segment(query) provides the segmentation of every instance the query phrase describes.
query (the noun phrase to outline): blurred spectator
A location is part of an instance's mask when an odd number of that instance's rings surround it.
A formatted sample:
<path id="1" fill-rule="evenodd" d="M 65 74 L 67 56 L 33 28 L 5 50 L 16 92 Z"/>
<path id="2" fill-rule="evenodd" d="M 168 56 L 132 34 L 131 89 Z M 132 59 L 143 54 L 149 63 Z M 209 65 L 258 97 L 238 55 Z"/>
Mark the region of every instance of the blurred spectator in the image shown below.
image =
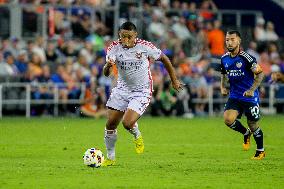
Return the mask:
<path id="1" fill-rule="evenodd" d="M 266 40 L 266 34 L 264 26 L 265 22 L 265 21 L 262 17 L 258 17 L 256 23 L 256 25 L 254 29 L 254 37 L 257 42 L 261 42 Z"/>
<path id="2" fill-rule="evenodd" d="M 256 58 L 256 61 L 259 62 L 260 56 L 258 52 L 257 51 L 257 43 L 254 41 L 250 41 L 249 44 L 249 46 L 247 50 L 246 51 L 246 52 Z"/>
<path id="3" fill-rule="evenodd" d="M 174 52 L 175 55 L 182 51 L 182 40 L 176 36 L 175 32 L 173 30 L 169 30 L 168 33 L 168 39 L 166 41 L 167 45 L 170 50 Z"/>
<path id="4" fill-rule="evenodd" d="M 180 16 L 180 12 L 181 4 L 179 0 L 175 0 L 170 4 L 172 4 L 171 7 L 172 8 L 167 11 L 167 16 L 172 17 L 176 17 Z"/>
<path id="5" fill-rule="evenodd" d="M 167 81 L 162 85 L 157 88 L 157 91 L 155 95 L 156 96 L 155 100 L 156 99 L 152 105 L 152 109 L 151 111 L 153 116 L 159 115 L 163 115 L 167 116 L 174 115 L 176 114 L 178 110 L 176 109 L 181 108 L 183 107 L 181 106 L 177 107 L 177 101 L 178 101 L 174 90 L 170 87 L 170 82 Z"/>
<path id="6" fill-rule="evenodd" d="M 274 24 L 272 22 L 268 21 L 266 24 L 266 28 L 264 27 L 265 21 L 263 18 L 264 17 L 258 17 L 256 23 L 256 25 L 254 29 L 254 37 L 257 42 L 271 41 L 274 42 L 278 40 L 279 38 L 274 29 Z"/>
<path id="7" fill-rule="evenodd" d="M 85 40 L 84 45 L 84 47 L 80 50 L 79 55 L 79 56 L 83 56 L 85 57 L 88 64 L 91 65 L 89 64 L 93 63 L 94 59 L 94 56 L 93 45 L 90 40 Z"/>
<path id="8" fill-rule="evenodd" d="M 280 56 L 278 50 L 278 48 L 276 44 L 271 42 L 271 43 L 268 44 L 268 52 L 271 64 L 279 64 L 280 60 Z"/>
<path id="9" fill-rule="evenodd" d="M 1 46 L 0 51 L 1 49 L 2 53 L 10 52 L 11 50 L 10 46 L 9 39 L 2 39 L 1 42 Z"/>
<path id="10" fill-rule="evenodd" d="M 271 79 L 272 77 L 272 81 L 284 83 L 284 73 L 282 73 L 278 71 L 274 72 L 272 72 Z"/>
<path id="11" fill-rule="evenodd" d="M 28 60 L 27 51 L 23 49 L 21 50 L 20 50 L 18 54 L 18 58 L 16 59 L 15 64 L 19 72 L 22 76 L 25 76 L 26 72 L 27 74 L 28 68 Z"/>
<path id="12" fill-rule="evenodd" d="M 197 23 L 198 15 L 196 7 L 196 3 L 194 2 L 190 2 L 188 12 L 187 12 L 185 17 L 187 18 L 188 22 L 187 27 L 188 25 L 189 30 L 192 32 L 196 32 L 198 28 L 197 27 Z"/>
<path id="13" fill-rule="evenodd" d="M 91 24 L 90 20 L 90 16 L 86 14 L 82 13 L 84 12 L 79 11 L 78 15 L 72 15 L 71 23 L 71 27 L 73 32 L 73 37 L 75 37 L 83 39 L 87 37 L 90 33 Z"/>
<path id="14" fill-rule="evenodd" d="M 53 41 L 48 41 L 47 44 L 46 51 L 45 49 L 46 59 L 47 61 L 54 62 L 58 59 L 60 55 L 58 50 L 57 50 Z"/>
<path id="15" fill-rule="evenodd" d="M 149 26 L 148 31 L 148 37 L 149 37 L 151 41 L 156 41 L 154 42 L 161 40 L 162 37 L 164 39 L 168 36 L 165 36 L 166 32 L 166 27 L 161 23 L 159 18 L 156 14 L 152 14 L 152 20 Z"/>
<path id="16" fill-rule="evenodd" d="M 99 88 L 101 87 L 97 88 L 95 92 L 93 94 L 91 88 L 87 88 L 85 92 L 84 101 L 84 103 L 80 108 L 81 113 L 86 116 L 98 118 L 107 116 L 107 110 L 105 106 L 106 101 L 103 88 Z"/>
<path id="17" fill-rule="evenodd" d="M 29 75 L 30 80 L 34 80 L 36 78 L 41 76 L 43 72 L 41 65 L 42 67 L 42 60 L 38 54 L 34 53 L 33 53 L 30 61 L 28 65 L 28 69 Z"/>
<path id="18" fill-rule="evenodd" d="M 182 2 L 181 5 L 181 16 L 182 16 L 187 19 L 189 15 L 189 6 L 187 2 Z"/>
<path id="19" fill-rule="evenodd" d="M 5 52 L 4 55 L 2 62 L 0 64 L 0 75 L 5 76 L 16 76 L 18 74 L 18 70 L 15 64 L 14 65 L 15 61 L 14 58 L 12 54 L 13 53 L 7 52 Z"/>
<path id="20" fill-rule="evenodd" d="M 197 98 L 202 100 L 206 100 L 207 99 L 208 89 L 208 85 L 205 78 L 201 73 L 196 67 L 193 67 L 192 70 L 192 75 L 191 80 L 189 84 L 191 87 L 191 93 L 193 97 L 193 98 Z M 204 115 L 205 113 L 205 103 L 199 102 L 201 103 L 196 103 L 194 107 L 194 113 L 197 115 Z"/>
<path id="21" fill-rule="evenodd" d="M 174 21 L 175 21 L 171 28 L 174 32 L 178 39 L 182 40 L 182 48 L 184 52 L 187 56 L 191 56 L 191 48 L 193 48 L 193 37 L 192 35 L 186 26 L 186 19 L 183 17 L 174 17 Z"/>
<path id="22" fill-rule="evenodd" d="M 9 1 L 7 0 L 0 0 L 0 6 L 1 4 L 5 4 Z"/>
<path id="23" fill-rule="evenodd" d="M 273 82 L 284 82 L 284 75 L 282 71 L 281 73 L 281 69 L 279 65 L 273 64 L 271 70 L 272 71 L 271 78 Z M 283 99 L 284 97 L 284 86 L 282 85 L 277 85 L 276 83 L 275 88 L 275 98 L 278 99 Z M 278 113 L 282 113 L 284 110 L 284 108 L 283 103 L 280 102 L 275 104 L 277 114 Z"/>
<path id="24" fill-rule="evenodd" d="M 83 77 L 90 77 L 91 73 L 86 57 L 82 55 L 79 55 L 78 60 L 78 61 L 73 64 L 73 71 L 77 72 L 75 71 L 80 70 L 81 74 L 82 72 Z"/>
<path id="25" fill-rule="evenodd" d="M 281 71 L 281 66 L 283 66 L 283 64 L 281 65 L 273 65 L 271 69 L 271 80 L 274 82 L 280 82 L 284 83 L 284 72 L 283 68 Z"/>
<path id="26" fill-rule="evenodd" d="M 31 98 L 37 100 L 49 100 L 53 99 L 52 88 L 47 84 L 49 84 L 51 75 L 50 70 L 48 65 L 43 65 L 42 70 L 42 74 L 36 78 L 32 81 L 33 86 L 32 91 Z M 52 115 L 53 105 L 46 103 L 47 104 L 43 104 L 33 105 L 31 107 L 31 114 L 34 115 L 41 115 L 43 114 L 48 115 Z M 38 86 L 37 83 L 43 83 L 43 85 Z"/>
<path id="27" fill-rule="evenodd" d="M 190 32 L 186 26 L 186 19 L 183 17 L 175 17 L 173 18 L 175 22 L 172 26 L 172 29 L 178 38 L 182 40 L 188 40 L 192 38 L 192 36 Z"/>
<path id="28" fill-rule="evenodd" d="M 225 40 L 225 36 L 224 32 L 220 29 L 221 25 L 221 23 L 219 20 L 215 20 L 213 25 L 213 29 L 208 31 L 208 43 L 211 55 L 217 57 L 221 57 L 225 52 L 225 47 L 224 42 Z"/>
<path id="29" fill-rule="evenodd" d="M 12 54 L 15 58 L 16 57 L 18 56 L 18 51 L 19 53 L 21 46 L 20 48 L 19 39 L 15 37 L 12 37 L 10 41 L 11 41 L 11 45 L 9 49 L 9 50 Z"/>
<path id="30" fill-rule="evenodd" d="M 76 44 L 75 41 L 71 40 L 70 40 L 66 42 L 65 42 L 61 48 L 63 55 L 66 57 L 76 58 L 78 56 L 78 52 L 76 48 Z"/>
<path id="31" fill-rule="evenodd" d="M 270 75 L 271 71 L 271 66 L 268 53 L 266 52 L 264 52 L 260 54 L 259 64 L 261 67 L 263 71 L 263 72 L 267 78 Z"/>
<path id="32" fill-rule="evenodd" d="M 203 0 L 201 4 L 199 13 L 201 17 L 202 19 L 203 17 L 203 21 L 213 21 L 214 18 L 215 20 L 215 15 L 218 10 L 216 4 L 212 1 L 214 0 Z"/>
<path id="33" fill-rule="evenodd" d="M 92 44 L 93 50 L 93 52 L 98 52 L 104 50 L 104 42 L 105 42 L 103 38 L 104 37 L 98 34 L 94 33 L 90 35 L 85 39 L 88 41 Z"/>
<path id="34" fill-rule="evenodd" d="M 273 23 L 269 21 L 268 23 L 267 21 L 266 31 L 266 35 L 265 33 L 266 37 L 266 40 L 269 41 L 277 41 L 279 38 L 274 29 L 274 25 Z"/>
<path id="35" fill-rule="evenodd" d="M 67 100 L 70 99 L 78 99 L 80 95 L 80 90 L 76 84 L 72 76 L 68 75 L 63 65 L 59 65 L 56 73 L 51 75 L 51 81 L 58 86 L 59 92 L 59 99 L 61 100 L 62 104 L 60 107 L 61 111 L 66 113 L 67 112 L 69 111 L 75 113 L 76 109 L 76 105 L 67 105 Z"/>
<path id="36" fill-rule="evenodd" d="M 38 36 L 35 41 L 36 42 L 30 41 L 32 40 L 28 41 L 28 51 L 29 55 L 35 54 L 38 55 L 42 63 L 46 61 L 45 46 L 45 39 L 43 37 L 39 36 Z"/>

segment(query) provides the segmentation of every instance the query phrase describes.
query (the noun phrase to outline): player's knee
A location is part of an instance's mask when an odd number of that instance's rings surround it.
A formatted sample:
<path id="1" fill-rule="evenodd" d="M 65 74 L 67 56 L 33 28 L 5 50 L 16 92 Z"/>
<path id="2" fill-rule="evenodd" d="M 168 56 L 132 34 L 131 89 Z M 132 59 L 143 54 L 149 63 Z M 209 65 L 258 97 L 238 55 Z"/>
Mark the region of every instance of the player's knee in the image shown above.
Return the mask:
<path id="1" fill-rule="evenodd" d="M 133 124 L 135 124 L 130 121 L 126 120 L 122 120 L 122 123 L 125 129 L 129 130 L 129 129 L 133 128 Z"/>
<path id="2" fill-rule="evenodd" d="M 230 126 L 234 123 L 235 119 L 231 117 L 224 117 L 224 123 L 228 126 Z"/>
<path id="3" fill-rule="evenodd" d="M 249 127 L 252 132 L 254 132 L 258 127 L 258 125 L 256 121 L 252 121 L 248 120 L 247 122 Z"/>
<path id="4" fill-rule="evenodd" d="M 109 130 L 114 130 L 118 127 L 116 126 L 119 124 L 114 121 L 108 120 L 106 124 L 106 129 Z"/>

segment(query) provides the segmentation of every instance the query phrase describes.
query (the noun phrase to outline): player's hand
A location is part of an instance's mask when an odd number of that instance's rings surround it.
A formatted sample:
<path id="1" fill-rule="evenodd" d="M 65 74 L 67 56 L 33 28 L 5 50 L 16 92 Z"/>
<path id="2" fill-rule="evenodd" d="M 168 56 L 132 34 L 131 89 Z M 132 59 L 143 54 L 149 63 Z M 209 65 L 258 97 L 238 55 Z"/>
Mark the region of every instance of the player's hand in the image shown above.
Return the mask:
<path id="1" fill-rule="evenodd" d="M 110 68 L 111 67 L 115 64 L 115 61 L 113 59 L 109 59 L 106 61 L 106 65 L 105 66 Z"/>
<path id="2" fill-rule="evenodd" d="M 173 81 L 172 82 L 172 86 L 175 90 L 179 92 L 180 90 L 184 90 L 183 89 L 184 84 L 182 83 L 177 79 Z"/>
<path id="3" fill-rule="evenodd" d="M 254 95 L 254 91 L 252 90 L 248 90 L 244 92 L 243 96 L 248 97 L 253 97 Z"/>
<path id="4" fill-rule="evenodd" d="M 228 94 L 229 93 L 227 88 L 221 87 L 221 93 L 223 96 L 227 96 Z"/>

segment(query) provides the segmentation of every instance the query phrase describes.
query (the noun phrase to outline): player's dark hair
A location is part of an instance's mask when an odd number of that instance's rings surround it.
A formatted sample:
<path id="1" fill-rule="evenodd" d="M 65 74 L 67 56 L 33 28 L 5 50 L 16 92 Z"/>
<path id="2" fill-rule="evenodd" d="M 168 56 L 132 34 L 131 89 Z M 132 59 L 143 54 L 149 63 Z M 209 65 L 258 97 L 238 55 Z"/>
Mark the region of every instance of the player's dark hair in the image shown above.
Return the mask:
<path id="1" fill-rule="evenodd" d="M 241 35 L 239 31 L 235 30 L 230 30 L 226 32 L 228 33 L 226 34 L 231 34 L 229 35 L 236 34 L 240 39 L 241 37 Z"/>
<path id="2" fill-rule="evenodd" d="M 119 30 L 123 30 L 121 29 L 126 30 L 133 31 L 137 31 L 137 28 L 136 27 L 132 22 L 128 21 L 126 22 L 124 22 L 119 28 Z"/>

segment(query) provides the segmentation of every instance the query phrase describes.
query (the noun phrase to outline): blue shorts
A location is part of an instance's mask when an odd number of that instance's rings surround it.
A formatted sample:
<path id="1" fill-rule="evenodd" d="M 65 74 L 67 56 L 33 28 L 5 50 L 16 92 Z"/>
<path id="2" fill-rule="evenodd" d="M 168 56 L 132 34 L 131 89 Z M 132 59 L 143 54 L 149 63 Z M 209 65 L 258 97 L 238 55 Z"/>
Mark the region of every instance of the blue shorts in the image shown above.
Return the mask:
<path id="1" fill-rule="evenodd" d="M 239 113 L 238 118 L 240 119 L 243 113 L 244 113 L 248 120 L 253 121 L 258 121 L 260 118 L 260 113 L 259 104 L 256 102 L 250 102 L 242 101 L 237 99 L 229 98 L 226 104 L 225 103 L 224 111 L 229 110 L 237 110 Z"/>

